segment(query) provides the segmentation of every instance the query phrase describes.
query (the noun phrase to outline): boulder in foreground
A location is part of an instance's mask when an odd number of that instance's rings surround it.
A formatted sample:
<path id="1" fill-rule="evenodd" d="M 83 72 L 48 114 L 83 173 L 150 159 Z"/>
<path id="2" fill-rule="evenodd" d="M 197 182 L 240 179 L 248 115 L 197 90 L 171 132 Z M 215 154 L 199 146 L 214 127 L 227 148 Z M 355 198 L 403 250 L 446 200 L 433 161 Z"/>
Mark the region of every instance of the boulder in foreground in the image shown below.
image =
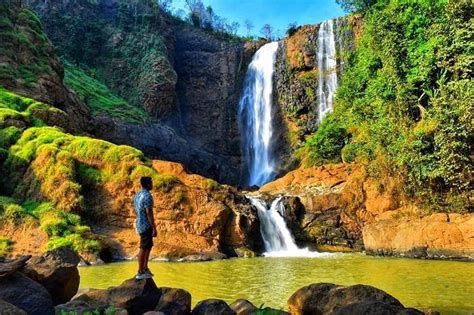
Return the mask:
<path id="1" fill-rule="evenodd" d="M 40 284 L 32 280 L 19 272 L 13 274 L 1 279 L 0 284 L 0 299 L 1 299 L 25 311 L 30 315 L 52 315 L 55 313 L 51 296 L 47 290 Z"/>
<path id="2" fill-rule="evenodd" d="M 161 290 L 156 285 L 153 279 L 149 279 L 137 280 L 133 278 L 123 282 L 120 286 L 111 288 L 106 290 L 90 289 L 76 297 L 73 301 L 83 301 L 88 303 L 89 305 L 93 303 L 104 303 L 107 305 L 113 305 L 115 308 L 126 309 L 130 315 L 141 314 L 154 310 L 157 305 L 161 295 Z"/>
<path id="3" fill-rule="evenodd" d="M 185 315 L 190 314 L 191 310 L 191 294 L 187 291 L 182 289 L 170 288 L 161 288 L 161 296 L 155 309 L 156 311 L 161 312 L 168 315 Z"/>
<path id="4" fill-rule="evenodd" d="M 192 312 L 192 315 L 213 315 L 217 314 L 226 315 L 236 315 L 236 314 L 229 306 L 225 301 L 217 299 L 208 299 L 206 300 L 200 301 L 195 307 Z"/>
<path id="5" fill-rule="evenodd" d="M 291 315 L 344 314 L 421 314 L 412 312 L 419 312 L 412 309 L 407 309 L 396 299 L 387 293 L 379 289 L 365 285 L 356 285 L 346 287 L 328 283 L 321 283 L 308 285 L 300 289 L 293 294 L 288 301 L 288 307 Z"/>
<path id="6" fill-rule="evenodd" d="M 49 251 L 43 256 L 33 257 L 23 269 L 22 272 L 28 277 L 44 286 L 51 295 L 54 305 L 56 305 L 68 302 L 78 291 L 80 278 L 77 266 L 80 260 L 79 256 L 73 251 L 67 247 L 61 247 L 56 249 Z"/>
<path id="7" fill-rule="evenodd" d="M 27 313 L 23 310 L 5 301 L 0 299 L 0 314 L 7 315 L 27 315 Z"/>

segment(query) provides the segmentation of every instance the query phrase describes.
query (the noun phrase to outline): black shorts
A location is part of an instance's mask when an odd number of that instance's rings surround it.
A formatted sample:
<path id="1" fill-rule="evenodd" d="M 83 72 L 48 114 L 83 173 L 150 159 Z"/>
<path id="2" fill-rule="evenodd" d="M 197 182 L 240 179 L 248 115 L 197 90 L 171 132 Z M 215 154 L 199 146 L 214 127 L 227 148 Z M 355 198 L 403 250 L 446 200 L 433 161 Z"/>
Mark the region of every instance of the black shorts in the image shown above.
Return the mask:
<path id="1" fill-rule="evenodd" d="M 140 248 L 143 249 L 151 249 L 153 246 L 153 231 L 151 227 L 144 232 L 139 234 L 140 236 Z"/>

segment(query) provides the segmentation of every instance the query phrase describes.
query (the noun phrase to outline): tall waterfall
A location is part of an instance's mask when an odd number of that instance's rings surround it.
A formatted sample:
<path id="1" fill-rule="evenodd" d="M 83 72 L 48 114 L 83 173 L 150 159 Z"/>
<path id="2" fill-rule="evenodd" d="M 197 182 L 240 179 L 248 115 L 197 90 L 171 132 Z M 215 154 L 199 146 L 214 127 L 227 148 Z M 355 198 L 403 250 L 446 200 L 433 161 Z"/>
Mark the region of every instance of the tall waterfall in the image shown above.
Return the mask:
<path id="1" fill-rule="evenodd" d="M 268 208 L 265 202 L 256 197 L 248 197 L 251 202 L 257 209 L 260 222 L 260 229 L 262 237 L 264 241 L 265 249 L 265 256 L 276 257 L 319 257 L 332 255 L 328 253 L 322 253 L 311 251 L 306 248 L 300 248 L 296 245 L 295 241 L 282 216 L 285 210 L 281 197 L 276 198 L 271 204 L 270 208 Z"/>
<path id="2" fill-rule="evenodd" d="M 249 174 L 245 184 L 251 186 L 255 185 L 260 186 L 273 179 L 275 175 L 275 159 L 273 155 L 272 145 L 273 125 L 273 110 L 272 106 L 273 92 L 273 77 L 276 54 L 278 47 L 278 42 L 272 42 L 261 47 L 254 56 L 248 68 L 245 80 L 243 93 L 239 105 L 239 125 L 242 137 L 242 150 L 248 169 Z"/>
<path id="3" fill-rule="evenodd" d="M 321 23 L 318 32 L 318 48 L 317 57 L 319 73 L 318 100 L 319 98 L 319 121 L 321 122 L 325 115 L 333 110 L 333 101 L 336 89 L 338 85 L 337 72 L 336 45 L 334 27 L 334 20 L 328 20 Z"/>

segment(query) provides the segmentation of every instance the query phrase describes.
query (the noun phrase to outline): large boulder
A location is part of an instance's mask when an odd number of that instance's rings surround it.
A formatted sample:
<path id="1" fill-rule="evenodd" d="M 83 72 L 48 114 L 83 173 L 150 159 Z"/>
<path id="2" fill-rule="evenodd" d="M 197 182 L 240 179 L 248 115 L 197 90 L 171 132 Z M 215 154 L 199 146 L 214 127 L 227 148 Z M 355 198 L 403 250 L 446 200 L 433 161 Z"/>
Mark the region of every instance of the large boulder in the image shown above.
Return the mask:
<path id="1" fill-rule="evenodd" d="M 390 313 L 385 314 L 395 314 L 405 309 L 403 305 L 396 299 L 382 290 L 366 285 L 357 285 L 346 287 L 328 283 L 321 283 L 308 285 L 300 289 L 293 294 L 288 301 L 288 306 L 290 313 L 294 315 L 319 314 L 334 314 L 340 311 L 349 305 L 360 303 L 351 307 L 355 310 L 363 309 L 368 310 L 378 310 L 383 309 Z M 375 302 L 379 302 L 379 304 L 368 305 Z"/>
<path id="2" fill-rule="evenodd" d="M 354 314 L 377 315 L 389 315 L 393 314 L 402 315 L 423 315 L 424 313 L 415 309 L 404 309 L 400 310 L 400 308 L 396 306 L 386 303 L 378 301 L 365 301 L 363 302 L 353 303 L 343 307 L 334 312 L 334 315 L 347 315 Z"/>
<path id="3" fill-rule="evenodd" d="M 137 314 L 142 314 L 154 310 L 157 305 L 161 295 L 161 291 L 152 279 L 137 280 L 133 278 L 123 282 L 120 286 L 110 288 L 106 290 L 90 289 L 75 297 L 73 301 L 83 301 L 90 304 L 93 300 L 97 303 L 104 303 L 115 306 L 113 307 L 127 310 L 130 315 Z"/>
<path id="4" fill-rule="evenodd" d="M 79 286 L 80 278 L 77 266 L 80 260 L 77 254 L 67 247 L 62 247 L 49 251 L 43 256 L 33 257 L 23 269 L 22 272 L 30 278 L 43 285 L 51 295 L 53 300 L 54 305 L 62 304 L 70 300 L 77 292 Z"/>
<path id="5" fill-rule="evenodd" d="M 55 313 L 51 296 L 47 290 L 40 284 L 32 280 L 19 272 L 17 272 L 9 276 L 1 279 L 0 284 L 0 299 L 1 299 L 22 309 L 31 315 L 52 315 Z"/>
<path id="6" fill-rule="evenodd" d="M 217 299 L 208 299 L 199 302 L 192 311 L 192 315 L 212 315 L 216 314 L 225 315 L 236 315 L 236 312 L 230 308 L 228 304 L 225 301 Z"/>
<path id="7" fill-rule="evenodd" d="M 164 313 L 168 315 L 185 315 L 190 314 L 191 310 L 191 294 L 187 291 L 182 289 L 170 288 L 165 287 L 160 289 L 162 294 L 155 309 L 156 311 Z"/>
<path id="8" fill-rule="evenodd" d="M 0 299 L 0 314 L 5 315 L 27 315 L 27 313 L 23 310 L 17 307 L 16 306 L 5 301 Z"/>
<path id="9" fill-rule="evenodd" d="M 239 299 L 231 304 L 230 303 L 230 308 L 238 315 L 250 315 L 254 314 L 257 310 L 257 307 L 253 305 L 250 301 L 243 299 Z"/>

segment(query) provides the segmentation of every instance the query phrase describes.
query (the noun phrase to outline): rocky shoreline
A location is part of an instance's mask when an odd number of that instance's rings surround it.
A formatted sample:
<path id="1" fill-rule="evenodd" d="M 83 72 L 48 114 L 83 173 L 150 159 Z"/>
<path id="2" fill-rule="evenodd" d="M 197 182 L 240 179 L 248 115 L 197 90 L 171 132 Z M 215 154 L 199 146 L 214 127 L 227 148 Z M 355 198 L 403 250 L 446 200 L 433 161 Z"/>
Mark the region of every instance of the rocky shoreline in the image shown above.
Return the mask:
<path id="1" fill-rule="evenodd" d="M 136 314 L 159 315 L 165 314 L 176 315 L 194 314 L 199 315 L 224 314 L 234 315 L 268 314 L 282 315 L 287 314 L 297 315 L 304 314 L 437 314 L 432 311 L 424 312 L 411 308 L 406 308 L 394 297 L 379 289 L 365 285 L 342 286 L 328 283 L 311 284 L 298 290 L 288 299 L 287 306 L 288 311 L 274 309 L 267 307 L 257 307 L 247 300 L 239 299 L 230 304 L 218 299 L 208 299 L 195 303 L 193 308 L 191 293 L 179 288 L 158 287 L 152 279 L 137 280 L 133 278 L 125 281 L 118 286 L 105 289 L 86 289 L 78 290 L 80 279 L 78 269 L 79 257 L 72 251 L 64 246 L 36 257 L 24 256 L 15 260 L 0 263 L 0 314 L 36 314 L 40 315 L 57 314 L 83 314 L 132 315 Z"/>

